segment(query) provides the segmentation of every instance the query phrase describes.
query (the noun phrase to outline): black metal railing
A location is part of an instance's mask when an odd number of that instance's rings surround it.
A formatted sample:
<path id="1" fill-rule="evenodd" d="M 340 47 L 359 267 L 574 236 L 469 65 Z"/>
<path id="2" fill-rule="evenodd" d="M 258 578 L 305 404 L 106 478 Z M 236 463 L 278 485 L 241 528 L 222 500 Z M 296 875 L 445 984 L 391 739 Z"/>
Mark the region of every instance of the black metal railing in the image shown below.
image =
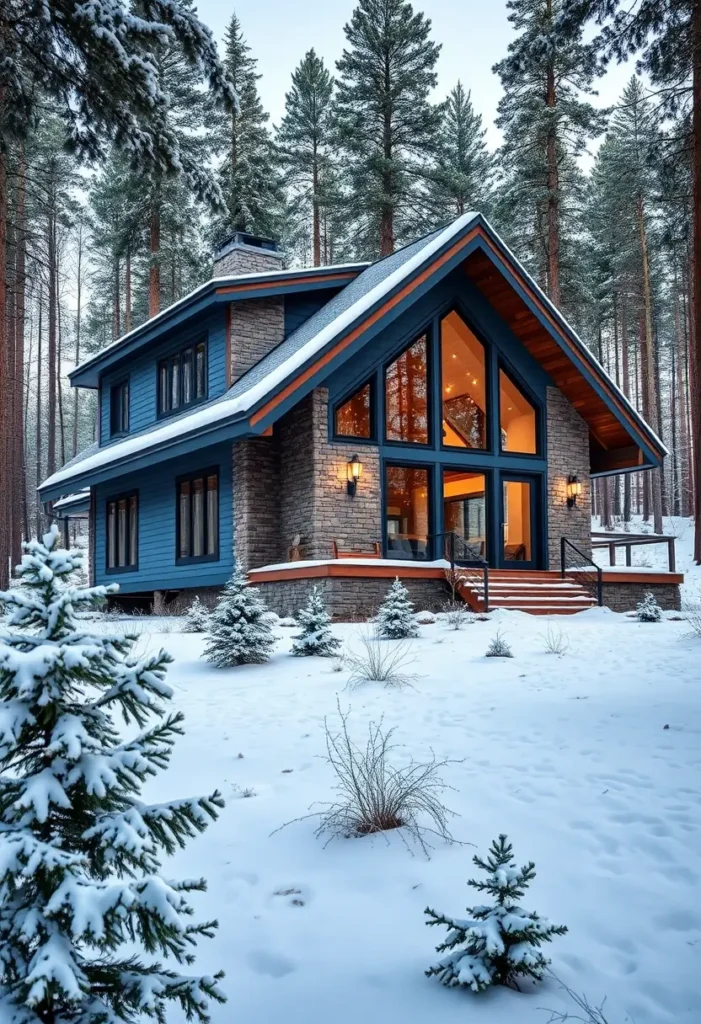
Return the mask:
<path id="1" fill-rule="evenodd" d="M 450 577 L 448 581 L 453 591 L 461 580 L 472 585 L 481 594 L 484 612 L 489 612 L 489 567 L 487 562 L 463 537 L 451 531 L 429 536 L 429 541 L 434 542 L 434 550 L 442 551 L 442 556 L 450 565 Z"/>
<path id="2" fill-rule="evenodd" d="M 610 531 L 593 531 L 592 536 L 592 549 L 609 548 L 609 562 L 612 567 L 616 565 L 616 552 L 618 548 L 625 548 L 625 563 L 628 567 L 632 566 L 632 547 L 640 545 L 651 545 L 666 544 L 668 551 L 668 572 L 676 572 L 675 547 L 675 537 L 667 535 L 645 534 L 633 534 L 617 533 Z"/>
<path id="3" fill-rule="evenodd" d="M 561 574 L 563 578 L 569 573 L 575 574 L 577 579 L 595 598 L 599 606 L 603 606 L 603 576 L 602 569 L 587 555 L 583 552 L 571 541 L 565 537 L 561 537 Z"/>

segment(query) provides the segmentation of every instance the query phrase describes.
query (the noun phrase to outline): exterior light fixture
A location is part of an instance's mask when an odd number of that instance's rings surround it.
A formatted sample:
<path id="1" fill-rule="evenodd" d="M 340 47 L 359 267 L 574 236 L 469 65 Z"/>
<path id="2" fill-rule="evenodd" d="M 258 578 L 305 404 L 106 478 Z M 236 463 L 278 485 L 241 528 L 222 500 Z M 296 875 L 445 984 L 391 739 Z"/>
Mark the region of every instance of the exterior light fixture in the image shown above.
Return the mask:
<path id="1" fill-rule="evenodd" d="M 347 467 L 347 494 L 352 497 L 355 495 L 358 481 L 362 473 L 362 465 L 359 455 L 355 454 L 348 460 Z"/>
<path id="2" fill-rule="evenodd" d="M 576 507 L 578 498 L 582 492 L 582 485 L 576 474 L 572 474 L 568 477 L 567 486 L 567 506 L 569 509 Z"/>

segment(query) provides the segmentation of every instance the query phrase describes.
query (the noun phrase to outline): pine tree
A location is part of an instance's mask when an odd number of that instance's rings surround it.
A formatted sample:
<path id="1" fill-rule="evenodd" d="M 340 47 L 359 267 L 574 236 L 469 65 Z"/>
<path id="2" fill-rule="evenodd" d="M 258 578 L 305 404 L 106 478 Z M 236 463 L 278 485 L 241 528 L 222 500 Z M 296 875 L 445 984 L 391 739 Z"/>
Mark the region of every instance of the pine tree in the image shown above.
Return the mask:
<path id="1" fill-rule="evenodd" d="M 332 634 L 330 627 L 330 618 L 326 611 L 323 600 L 316 585 L 311 591 L 306 607 L 298 612 L 296 618 L 302 632 L 293 638 L 291 653 L 296 656 L 306 656 L 310 655 L 331 656 L 340 648 L 340 640 Z"/>
<path id="2" fill-rule="evenodd" d="M 224 38 L 224 65 L 234 85 L 238 98 L 237 108 L 225 113 L 212 112 L 212 144 L 222 159 L 217 173 L 225 208 L 214 220 L 213 230 L 217 242 L 237 230 L 279 238 L 283 225 L 284 200 L 273 144 L 267 125 L 269 114 L 264 111 L 258 92 L 257 60 L 253 57 L 243 34 L 238 17 L 233 13 Z"/>
<path id="3" fill-rule="evenodd" d="M 267 608 L 257 589 L 247 585 L 246 574 L 236 561 L 232 576 L 224 588 L 216 608 L 209 617 L 207 635 L 209 640 L 204 654 L 216 667 L 224 668 L 238 665 L 264 663 L 269 659 L 276 641 Z"/>
<path id="4" fill-rule="evenodd" d="M 500 657 L 513 658 L 513 653 L 511 648 L 499 630 L 497 633 L 492 639 L 489 644 L 485 654 L 486 657 Z"/>
<path id="5" fill-rule="evenodd" d="M 487 881 L 468 880 L 468 885 L 491 896 L 495 903 L 491 906 L 467 907 L 468 918 L 452 919 L 426 907 L 427 925 L 440 925 L 450 929 L 446 940 L 437 947 L 437 952 L 448 954 L 426 971 L 427 976 L 435 976 L 446 986 L 466 986 L 479 993 L 494 985 L 517 987 L 520 978 L 540 980 L 550 962 L 543 954 L 540 947 L 557 935 L 566 934 L 568 927 L 552 925 L 536 913 L 526 911 L 517 904 L 535 876 L 535 864 L 530 862 L 519 869 L 513 859 L 512 846 L 502 833 L 492 844 L 487 860 L 473 856 L 474 865 L 489 874 Z"/>
<path id="6" fill-rule="evenodd" d="M 184 627 L 184 632 L 195 633 L 203 633 L 207 631 L 209 624 L 210 612 L 200 600 L 199 596 L 196 595 L 187 612 Z"/>
<path id="7" fill-rule="evenodd" d="M 420 631 L 414 617 L 414 607 L 409 597 L 408 590 L 397 577 L 389 589 L 385 599 L 379 609 L 376 621 L 378 632 L 381 636 L 393 639 L 412 638 L 418 636 Z"/>
<path id="8" fill-rule="evenodd" d="M 311 221 L 312 249 L 312 260 L 314 267 L 322 263 L 322 216 L 332 197 L 329 193 L 332 181 L 331 156 L 332 127 L 331 119 L 333 80 L 322 59 L 311 48 L 292 74 L 292 86 L 285 98 L 286 111 L 277 132 L 277 145 L 286 170 L 285 181 L 295 200 L 294 206 L 302 209 L 306 222 Z"/>
<path id="9" fill-rule="evenodd" d="M 438 215 L 442 219 L 454 218 L 474 209 L 488 216 L 492 199 L 493 160 L 488 151 L 485 140 L 486 130 L 483 125 L 481 116 L 474 109 L 469 91 L 459 81 L 446 101 L 438 142 L 436 167 L 432 176 L 431 193 Z"/>
<path id="10" fill-rule="evenodd" d="M 502 220 L 509 236 L 518 242 L 517 251 L 524 254 L 532 272 L 555 304 L 567 306 L 567 290 L 574 288 L 572 282 L 566 282 L 565 263 L 570 277 L 576 274 L 576 260 L 571 252 L 577 209 L 584 183 L 577 162 L 589 141 L 605 129 L 605 113 L 596 109 L 583 98 L 590 94 L 597 69 L 596 55 L 592 47 L 582 41 L 582 31 L 564 37 L 556 30 L 564 0 L 508 0 L 509 20 L 519 35 L 509 44 L 507 57 L 494 66 L 504 89 L 496 124 L 503 129 L 504 141 L 500 156 L 504 179 L 501 185 Z"/>
<path id="11" fill-rule="evenodd" d="M 347 168 L 350 213 L 359 236 L 359 255 L 384 256 L 394 251 L 396 245 L 413 236 L 426 219 L 428 200 L 425 192 L 429 157 L 434 151 L 442 113 L 441 108 L 430 104 L 429 95 L 437 80 L 435 68 L 441 47 L 430 40 L 431 22 L 404 0 L 360 0 L 344 30 L 349 45 L 336 65 L 339 73 L 335 109 L 336 125 Z"/>
<path id="12" fill-rule="evenodd" d="M 61 550 L 56 526 L 42 540 L 26 544 L 21 570 L 22 587 L 0 595 L 0 601 L 9 612 L 9 631 L 0 638 L 0 828 L 4 855 L 0 869 L 0 1018 L 9 1022 L 59 1022 L 66 1024 L 131 1023 L 147 1015 L 165 1022 L 166 1003 L 178 1002 L 188 1017 L 207 1022 L 208 1000 L 225 1001 L 217 983 L 222 976 L 186 976 L 152 958 L 159 955 L 189 965 L 198 936 L 211 936 L 217 922 L 192 923 L 187 893 L 205 890 L 205 880 L 169 881 L 160 876 L 160 851 L 170 854 L 208 826 L 223 805 L 220 794 L 148 805 L 140 799 L 141 784 L 167 766 L 176 736 L 182 733 L 182 714 L 165 711 L 172 692 L 163 680 L 170 657 L 163 651 L 137 659 L 130 654 L 135 638 L 85 632 L 75 621 L 75 611 L 96 606 L 117 587 L 75 588 L 70 578 L 82 565 L 81 553 Z M 116 716 L 141 730 L 128 740 L 117 729 Z"/>
<path id="13" fill-rule="evenodd" d="M 644 596 L 642 601 L 637 604 L 636 611 L 636 617 L 639 622 L 660 622 L 662 618 L 662 610 L 655 597 L 651 592 L 647 592 Z"/>

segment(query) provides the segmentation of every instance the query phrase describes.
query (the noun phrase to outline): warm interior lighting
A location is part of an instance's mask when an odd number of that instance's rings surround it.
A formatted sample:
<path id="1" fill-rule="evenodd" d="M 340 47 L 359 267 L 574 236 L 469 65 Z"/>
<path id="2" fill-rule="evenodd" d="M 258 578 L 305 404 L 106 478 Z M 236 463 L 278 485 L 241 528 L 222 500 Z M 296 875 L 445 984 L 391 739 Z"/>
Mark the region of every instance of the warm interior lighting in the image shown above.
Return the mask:
<path id="1" fill-rule="evenodd" d="M 358 481 L 362 473 L 362 464 L 359 457 L 356 453 L 348 460 L 347 469 L 347 491 L 350 496 L 355 496 Z"/>
<path id="2" fill-rule="evenodd" d="M 582 485 L 575 473 L 569 476 L 567 484 L 567 504 L 568 508 L 576 507 L 578 498 L 582 492 Z"/>

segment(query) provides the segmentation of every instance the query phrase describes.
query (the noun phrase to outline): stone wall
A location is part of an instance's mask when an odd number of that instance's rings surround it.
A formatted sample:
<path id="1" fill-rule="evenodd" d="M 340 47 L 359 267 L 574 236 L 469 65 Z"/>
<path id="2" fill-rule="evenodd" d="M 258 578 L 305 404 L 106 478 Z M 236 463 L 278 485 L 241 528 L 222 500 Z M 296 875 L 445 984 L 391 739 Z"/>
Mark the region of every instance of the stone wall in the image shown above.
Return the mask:
<path id="1" fill-rule="evenodd" d="M 283 269 L 283 253 L 248 245 L 238 242 L 234 242 L 221 248 L 214 261 L 213 272 L 214 277 L 230 276 L 279 270 Z"/>
<path id="2" fill-rule="evenodd" d="M 234 550 L 244 569 L 275 563 L 282 559 L 280 526 L 281 520 L 280 462 L 278 447 L 275 438 L 246 438 L 233 445 L 233 494 Z"/>
<path id="3" fill-rule="evenodd" d="M 680 588 L 677 584 L 665 583 L 605 583 L 603 585 L 603 601 L 605 606 L 617 612 L 633 611 L 648 592 L 653 594 L 661 608 L 665 610 L 681 610 L 681 595 Z"/>
<path id="4" fill-rule="evenodd" d="M 278 426 L 281 473 L 281 533 L 284 546 L 288 545 L 294 535 L 300 534 L 304 558 L 327 558 L 332 556 L 333 540 L 337 541 L 341 549 L 371 551 L 373 542 L 381 540 L 379 453 L 377 446 L 357 446 L 363 468 L 355 496 L 347 494 L 347 462 L 355 451 L 353 442 L 330 443 L 328 439 L 328 391 L 318 387 L 282 419 Z"/>
<path id="5" fill-rule="evenodd" d="M 284 338 L 284 299 L 280 297 L 270 297 L 231 303 L 229 307 L 230 327 L 230 379 L 233 383 L 281 342 Z"/>
<path id="6" fill-rule="evenodd" d="M 557 388 L 549 387 L 547 391 L 547 450 L 548 470 L 547 497 L 549 565 L 552 570 L 560 566 L 560 539 L 564 536 L 571 540 L 582 552 L 591 557 L 591 495 L 589 433 L 588 427 L 563 394 Z M 572 474 L 576 474 L 582 486 L 582 493 L 577 500 L 577 506 L 571 509 L 567 507 L 567 479 Z"/>
<path id="7" fill-rule="evenodd" d="M 255 584 L 271 610 L 284 617 L 294 615 L 306 602 L 313 586 L 317 586 L 328 612 L 335 621 L 365 621 L 374 615 L 385 597 L 392 582 L 391 578 L 323 577 L 315 579 L 296 579 Z M 449 599 L 447 584 L 441 579 L 407 579 L 402 580 L 408 591 L 417 612 L 423 610 L 440 611 Z"/>

